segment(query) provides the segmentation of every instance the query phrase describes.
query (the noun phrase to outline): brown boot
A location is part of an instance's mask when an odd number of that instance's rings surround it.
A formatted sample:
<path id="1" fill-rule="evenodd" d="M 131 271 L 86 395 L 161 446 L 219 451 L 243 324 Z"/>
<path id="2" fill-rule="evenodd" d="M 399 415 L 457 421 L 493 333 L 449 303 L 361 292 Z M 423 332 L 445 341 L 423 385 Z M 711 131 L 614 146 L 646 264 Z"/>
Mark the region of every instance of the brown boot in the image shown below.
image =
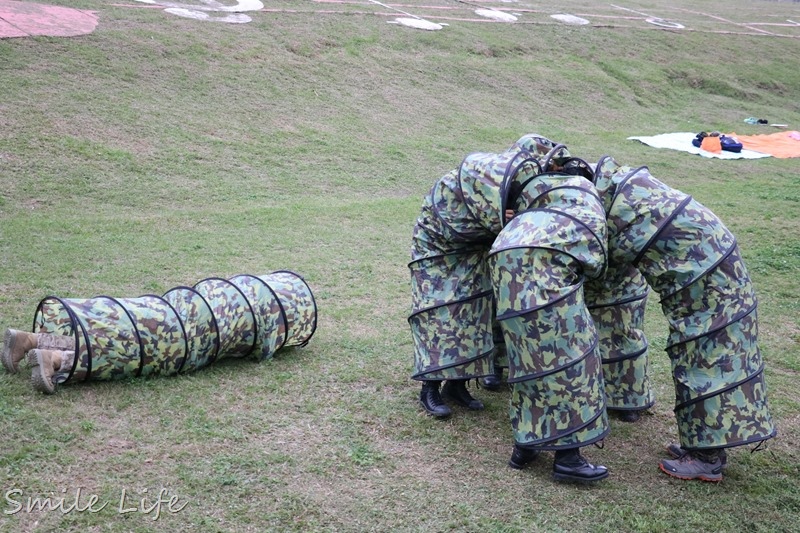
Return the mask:
<path id="1" fill-rule="evenodd" d="M 7 329 L 5 334 L 2 353 L 0 353 L 0 360 L 9 373 L 17 373 L 19 370 L 19 362 L 25 357 L 25 353 L 35 348 L 50 349 L 61 349 L 74 350 L 75 342 L 73 337 L 43 333 L 32 333 L 11 329 Z"/>
<path id="2" fill-rule="evenodd" d="M 29 364 L 32 368 L 31 380 L 33 388 L 46 394 L 54 394 L 56 386 L 53 380 L 53 376 L 56 371 L 61 370 L 63 362 L 74 356 L 74 352 L 68 352 L 57 350 L 34 349 L 29 352 L 27 358 Z"/>
<path id="3" fill-rule="evenodd" d="M 18 365 L 28 351 L 38 346 L 38 341 L 35 334 L 12 329 L 7 329 L 5 333 L 2 353 L 0 355 L 3 365 L 9 373 L 17 373 L 19 370 Z"/>

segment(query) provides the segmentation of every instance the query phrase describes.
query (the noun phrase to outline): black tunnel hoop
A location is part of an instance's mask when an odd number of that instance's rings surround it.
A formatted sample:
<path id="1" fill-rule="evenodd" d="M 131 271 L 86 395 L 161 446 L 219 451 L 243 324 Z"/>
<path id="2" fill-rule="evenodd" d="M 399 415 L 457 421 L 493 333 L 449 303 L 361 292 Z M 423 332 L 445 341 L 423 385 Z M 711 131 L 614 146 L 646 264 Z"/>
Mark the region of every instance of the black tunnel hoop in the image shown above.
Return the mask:
<path id="1" fill-rule="evenodd" d="M 530 374 L 516 378 L 512 378 L 507 380 L 508 383 L 519 383 L 536 379 L 539 379 L 562 371 L 570 368 L 586 360 L 595 350 L 598 344 L 598 340 L 596 336 L 592 344 L 579 358 L 569 361 L 569 363 L 546 371 Z"/>
<path id="2" fill-rule="evenodd" d="M 592 310 L 596 309 L 600 309 L 610 307 L 614 307 L 643 300 L 647 298 L 650 294 L 650 290 L 649 285 L 646 290 L 642 294 L 622 299 L 617 301 L 606 303 L 599 304 L 587 305 L 587 309 Z"/>
<path id="3" fill-rule="evenodd" d="M 641 171 L 645 170 L 649 172 L 649 168 L 646 166 L 640 166 L 630 171 L 621 179 L 617 185 L 614 193 L 606 211 L 606 217 L 608 218 L 609 214 L 613 208 L 622 191 L 627 185 L 629 180 Z M 598 177 L 597 172 L 594 177 Z M 601 167 L 598 163 L 598 169 Z M 607 155 L 606 158 L 610 158 Z"/>
<path id="4" fill-rule="evenodd" d="M 565 144 L 558 143 L 546 154 L 543 160 L 543 164 L 541 166 L 544 172 L 548 172 L 550 164 L 553 158 L 557 152 L 564 152 L 567 148 Z"/>
<path id="5" fill-rule="evenodd" d="M 659 302 L 663 302 L 674 295 L 692 285 L 707 275 L 715 271 L 723 263 L 728 259 L 733 252 L 737 250 L 738 245 L 736 240 L 734 237 L 733 244 L 725 252 L 720 259 L 719 259 L 707 269 L 692 279 L 688 282 L 677 288 L 668 294 L 661 297 Z"/>
<path id="6" fill-rule="evenodd" d="M 586 161 L 577 157 L 570 157 L 563 162 L 563 170 L 561 172 L 567 175 L 578 176 L 585 178 L 590 182 L 593 182 L 594 174 L 590 164 Z M 573 170 L 579 170 L 581 173 L 574 173 Z M 570 166 L 571 162 L 576 164 Z"/>
<path id="7" fill-rule="evenodd" d="M 438 202 L 435 202 L 436 198 L 434 196 L 434 200 L 432 203 L 432 209 L 433 213 L 438 221 L 445 226 L 448 230 L 461 237 L 464 238 L 464 234 L 458 230 L 441 215 Z M 439 195 L 438 191 L 436 192 L 432 192 L 431 195 Z M 487 244 L 490 244 L 490 241 L 487 241 Z M 459 183 L 459 187 L 461 187 L 460 182 Z M 469 214 L 472 216 L 472 213 Z"/>
<path id="8" fill-rule="evenodd" d="M 537 307 L 516 311 L 503 313 L 503 314 L 496 317 L 496 321 L 500 322 L 522 316 L 547 308 L 551 307 L 564 300 L 570 297 L 583 288 L 584 283 L 584 279 L 582 275 L 579 283 L 575 284 L 573 289 L 553 300 L 547 302 Z"/>
<path id="9" fill-rule="evenodd" d="M 47 296 L 41 300 L 37 306 L 34 316 L 32 331 L 36 333 L 37 327 L 37 319 L 40 315 L 43 316 L 43 307 L 45 302 L 53 300 L 58 302 L 67 313 L 70 320 L 70 326 L 72 330 L 75 341 L 75 348 L 72 367 L 67 376 L 61 383 L 69 381 L 73 376 L 78 365 L 80 350 L 80 337 L 79 332 L 82 332 L 87 349 L 87 373 L 83 381 L 88 381 L 90 377 L 92 368 L 92 351 L 91 344 L 88 339 L 88 334 L 85 327 L 77 327 L 83 325 L 77 316 L 68 304 L 62 299 L 56 296 Z"/>
<path id="10" fill-rule="evenodd" d="M 601 359 L 603 364 L 607 364 L 616 363 L 636 358 L 644 354 L 648 351 L 649 347 L 649 343 L 645 343 L 643 348 L 634 352 L 630 354 L 623 354 L 619 356 L 610 358 L 605 358 Z"/>
<path id="11" fill-rule="evenodd" d="M 170 293 L 177 290 L 185 290 L 194 293 L 205 305 L 209 312 L 214 327 L 215 337 L 216 339 L 214 353 L 209 358 L 206 366 L 215 362 L 219 354 L 221 347 L 221 342 L 219 326 L 212 308 L 204 296 L 192 287 L 186 286 L 176 286 L 164 293 L 164 298 Z M 176 314 L 181 325 L 185 332 L 185 325 L 177 312 Z M 185 363 L 185 359 L 180 368 L 179 372 L 181 371 Z M 187 348 L 187 360 L 189 354 Z"/>
<path id="12" fill-rule="evenodd" d="M 719 446 L 718 449 L 722 449 L 731 448 L 744 445 L 749 445 L 757 443 L 762 443 L 777 436 L 778 433 L 777 428 L 774 428 L 772 432 L 764 436 L 752 437 L 736 443 L 731 445 Z M 708 448 L 692 447 L 685 447 L 681 446 L 684 450 L 691 451 L 708 451 Z"/>
<path id="13" fill-rule="evenodd" d="M 661 220 L 656 230 L 645 244 L 631 263 L 633 266 L 638 268 L 639 263 L 652 245 L 671 224 L 680 213 L 684 211 L 686 207 L 693 199 L 691 196 L 687 195 L 668 217 Z"/>
<path id="14" fill-rule="evenodd" d="M 288 326 L 288 321 L 285 309 L 279 297 L 268 283 L 256 276 L 248 274 L 239 274 L 231 278 L 231 280 L 242 277 L 247 277 L 256 280 L 266 287 L 269 292 L 273 295 L 279 307 L 280 315 L 284 325 L 284 331 L 283 340 L 280 345 L 276 350 L 283 348 L 288 340 L 289 333 Z"/>
<path id="15" fill-rule="evenodd" d="M 553 451 L 574 448 L 574 445 L 548 446 L 549 443 L 559 440 L 569 435 L 579 432 L 597 421 L 605 411 L 601 410 L 596 413 L 586 422 L 567 431 L 560 432 L 556 436 L 552 436 L 542 439 L 517 446 L 527 449 L 533 449 L 545 451 Z M 581 447 L 587 446 L 603 440 L 607 437 L 611 429 L 609 426 L 599 436 L 581 443 Z"/>
<path id="16" fill-rule="evenodd" d="M 303 347 L 307 345 L 316 331 L 318 323 L 318 308 L 316 299 L 310 286 L 306 281 L 304 277 L 293 271 L 289 270 L 278 270 L 272 272 L 272 274 L 287 273 L 296 276 L 306 287 L 310 295 L 314 310 L 314 316 L 312 328 L 307 338 L 300 342 L 299 347 Z M 287 330 L 287 336 L 288 334 L 288 328 Z"/>
<path id="17" fill-rule="evenodd" d="M 526 212 L 542 212 L 555 214 L 558 216 L 563 216 L 569 219 L 579 226 L 584 228 L 594 239 L 599 246 L 603 253 L 603 263 L 608 264 L 608 255 L 607 244 L 605 240 L 599 238 L 592 228 L 588 226 L 585 222 L 574 216 L 561 210 L 548 208 L 534 208 L 536 209 L 526 210 Z M 534 246 L 529 246 L 529 248 L 537 248 Z M 503 251 L 499 250 L 496 253 Z M 539 247 L 544 249 L 545 247 Z"/>
<path id="18" fill-rule="evenodd" d="M 153 294 L 146 294 L 142 297 L 152 297 L 160 300 L 171 309 L 176 318 L 181 329 L 181 333 L 184 341 L 184 356 L 177 370 L 178 375 L 181 372 L 189 355 L 189 343 L 184 324 L 178 312 L 164 297 Z"/>
<path id="19" fill-rule="evenodd" d="M 494 256 L 506 251 L 527 249 L 530 250 L 542 250 L 550 252 L 555 252 L 569 257 L 578 263 L 580 263 L 580 259 L 574 255 L 558 248 L 547 246 L 538 246 L 525 245 L 521 246 L 511 246 L 496 251 L 487 255 L 490 257 Z M 582 285 L 586 277 L 583 273 L 583 268 L 581 264 L 580 269 L 581 273 L 580 278 L 580 282 Z"/>
<path id="20" fill-rule="evenodd" d="M 538 195 L 531 200 L 529 205 L 536 202 L 544 196 L 548 195 L 554 191 L 560 190 L 567 189 L 577 190 L 582 192 L 597 199 L 598 203 L 602 203 L 601 199 L 595 190 L 585 188 L 574 185 L 559 185 L 550 188 L 543 192 Z M 542 175 L 549 175 L 547 174 L 558 176 L 563 174 L 555 173 L 546 173 Z M 532 180 L 528 180 L 526 183 L 530 182 Z"/>
<path id="21" fill-rule="evenodd" d="M 752 381 L 764 374 L 765 366 L 763 363 L 754 373 L 739 381 L 738 382 L 732 383 L 725 387 L 708 394 L 699 396 L 683 402 L 674 407 L 673 411 L 676 412 L 685 408 L 713 397 L 718 396 Z"/>
<path id="22" fill-rule="evenodd" d="M 410 314 L 407 321 L 411 321 L 415 317 L 421 314 L 437 309 L 455 304 L 463 303 L 474 300 L 484 298 L 493 294 L 493 290 L 488 290 L 463 298 L 443 303 L 417 310 Z"/>
<path id="23" fill-rule="evenodd" d="M 603 165 L 607 160 L 612 159 L 610 155 L 601 156 L 596 165 L 594 170 L 593 175 L 590 181 L 596 185 L 597 181 L 601 174 Z"/>
<path id="24" fill-rule="evenodd" d="M 754 305 L 742 313 L 736 315 L 724 324 L 704 332 L 700 334 L 685 338 L 666 347 L 664 351 L 668 351 L 674 348 L 695 340 L 710 336 L 712 334 L 725 329 L 730 326 L 739 322 L 757 310 L 757 304 Z"/>
<path id="25" fill-rule="evenodd" d="M 407 265 L 408 268 L 412 268 L 416 264 L 437 259 L 462 255 L 468 255 L 483 252 L 487 249 L 484 247 L 477 247 L 467 249 L 450 252 L 442 254 L 434 255 L 423 257 L 410 261 Z"/>
<path id="26" fill-rule="evenodd" d="M 253 319 L 254 331 L 254 338 L 252 343 L 248 352 L 242 355 L 241 357 L 246 357 L 252 354 L 258 342 L 258 334 L 259 334 L 257 321 L 255 317 L 255 313 L 250 302 L 242 290 L 230 281 L 220 277 L 207 277 L 197 282 L 194 286 L 195 288 L 204 282 L 209 281 L 220 281 L 233 287 L 242 297 L 247 305 Z"/>
<path id="27" fill-rule="evenodd" d="M 421 380 L 418 377 L 456 367 L 463 364 L 468 364 L 486 357 L 494 351 L 494 348 L 492 349 L 473 357 L 464 359 L 454 363 L 446 365 L 433 366 L 421 372 L 416 373 L 411 376 L 412 379 L 421 381 L 427 381 L 423 379 Z M 438 378 L 433 381 L 438 381 Z"/>
<path id="28" fill-rule="evenodd" d="M 537 166 L 536 174 L 524 182 L 520 187 L 520 191 L 532 180 L 542 174 L 543 170 L 539 161 L 530 151 L 521 151 L 512 158 L 506 166 L 500 188 L 501 203 L 500 210 L 501 210 L 500 217 L 502 222 L 501 226 L 504 227 L 508 222 L 505 217 L 505 212 L 508 208 L 509 202 L 516 200 L 510 197 L 512 184 L 520 169 L 527 163 L 533 163 Z M 515 165 L 515 160 L 520 157 L 524 157 L 521 161 Z"/>
<path id="29" fill-rule="evenodd" d="M 136 321 L 125 306 L 115 298 L 103 295 L 95 297 L 98 298 L 103 298 L 112 301 L 122 309 L 129 320 L 139 348 L 139 366 L 135 377 L 140 377 L 144 366 L 144 345 L 139 331 L 137 327 Z"/>

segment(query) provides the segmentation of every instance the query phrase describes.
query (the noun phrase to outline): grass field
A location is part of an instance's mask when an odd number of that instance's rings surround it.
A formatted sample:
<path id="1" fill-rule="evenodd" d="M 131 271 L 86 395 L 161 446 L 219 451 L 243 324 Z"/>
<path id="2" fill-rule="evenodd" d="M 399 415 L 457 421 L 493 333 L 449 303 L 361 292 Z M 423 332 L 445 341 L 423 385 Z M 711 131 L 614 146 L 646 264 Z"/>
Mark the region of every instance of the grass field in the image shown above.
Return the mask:
<path id="1" fill-rule="evenodd" d="M 468 3 L 446 0 L 392 4 L 276 0 L 242 24 L 192 20 L 140 2 L 47 1 L 98 13 L 97 31 L 81 37 L 0 39 L 0 327 L 27 328 L 42 297 L 138 296 L 216 276 L 290 269 L 303 275 L 318 299 L 319 327 L 308 347 L 287 350 L 265 364 L 229 360 L 184 377 L 65 385 L 52 397 L 33 392 L 25 375 L 0 374 L 0 531 L 568 531 L 799 531 L 800 504 L 800 165 L 797 159 L 717 160 L 647 147 L 627 136 L 705 130 L 752 134 L 778 131 L 742 122 L 752 116 L 800 129 L 800 24 L 800 3 L 765 1 L 599 3 L 586 1 Z M 444 423 L 427 417 L 417 407 L 418 384 L 411 381 L 409 250 L 413 225 L 428 188 L 472 151 L 501 151 L 526 132 L 564 142 L 573 153 L 593 162 L 609 153 L 625 165 L 647 165 L 656 177 L 708 205 L 736 235 L 759 297 L 760 335 L 772 411 L 780 434 L 761 452 L 733 449 L 723 483 L 679 482 L 658 471 L 664 445 L 677 437 L 664 320 L 653 296 L 647 324 L 658 403 L 636 425 L 614 421 L 604 449 L 588 448 L 585 455 L 611 469 L 610 479 L 588 487 L 554 483 L 549 456 L 521 472 L 506 467 L 512 444 L 506 394 L 471 389 L 487 406 L 479 414 L 460 410 Z M 73 502 L 80 488 L 83 507 L 95 495 L 93 510 L 14 512 L 14 501 L 51 496 Z M 438 32 L 389 24 L 399 10 L 446 25 Z M 518 14 L 517 23 L 497 23 L 473 13 L 477 4 Z M 583 26 L 561 24 L 550 14 L 576 14 L 592 22 Z M 645 21 L 647 15 L 681 23 L 683 30 L 668 30 Z M 160 495 L 182 508 L 150 510 Z"/>

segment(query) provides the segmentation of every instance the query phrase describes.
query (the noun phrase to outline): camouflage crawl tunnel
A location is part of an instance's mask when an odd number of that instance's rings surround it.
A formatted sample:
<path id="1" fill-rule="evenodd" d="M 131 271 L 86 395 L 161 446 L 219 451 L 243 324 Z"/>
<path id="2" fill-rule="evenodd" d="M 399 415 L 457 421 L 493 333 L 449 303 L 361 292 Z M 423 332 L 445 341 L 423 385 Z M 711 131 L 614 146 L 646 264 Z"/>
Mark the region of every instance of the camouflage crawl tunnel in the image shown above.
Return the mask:
<path id="1" fill-rule="evenodd" d="M 584 278 L 602 276 L 606 265 L 606 220 L 602 205 L 589 179 L 569 174 L 543 174 L 548 160 L 556 155 L 566 164 L 569 155 L 565 148 L 540 137 L 525 136 L 504 154 L 478 153 L 468 155 L 458 168 L 438 180 L 427 197 L 414 231 L 411 268 L 413 310 L 409 319 L 415 346 L 415 380 L 465 379 L 493 374 L 494 355 L 493 328 L 498 322 L 504 337 L 512 390 L 510 415 L 517 445 L 540 449 L 574 448 L 602 439 L 608 431 L 600 355 L 596 330 L 583 299 Z M 506 222 L 505 209 L 513 209 L 517 215 Z"/>
<path id="2" fill-rule="evenodd" d="M 646 167 L 623 167 L 610 157 L 603 157 L 597 165 L 594 182 L 603 200 L 608 219 L 610 263 L 635 267 L 660 297 L 661 308 L 670 325 L 667 352 L 670 358 L 676 397 L 675 409 L 681 446 L 688 450 L 723 448 L 763 441 L 777 433 L 768 409 L 763 361 L 757 343 L 757 300 L 735 238 L 713 213 L 690 196 L 667 186 L 652 176 Z"/>
<path id="3" fill-rule="evenodd" d="M 644 277 L 635 267 L 623 265 L 610 261 L 604 277 L 588 281 L 584 288 L 587 307 L 598 332 L 603 368 L 607 408 L 619 411 L 643 411 L 655 404 L 655 396 L 651 387 L 648 369 L 648 343 L 643 330 L 646 302 L 650 289 Z"/>
<path id="4" fill-rule="evenodd" d="M 579 447 L 602 439 L 608 431 L 598 334 L 584 300 L 585 279 L 595 279 L 604 275 L 607 254 L 605 213 L 591 183 L 583 177 L 566 174 L 537 174 L 520 181 L 514 171 L 500 190 L 516 190 L 508 205 L 516 214 L 501 231 L 490 248 L 490 260 L 498 321 L 504 334 L 509 365 L 508 383 L 512 384 L 511 401 L 511 420 L 517 445 L 539 449 L 558 449 Z M 539 165 L 538 160 L 520 151 L 512 165 Z M 569 157 L 565 150 L 554 146 L 554 153 L 565 159 Z"/>
<path id="5" fill-rule="evenodd" d="M 53 383 L 65 383 L 71 380 L 109 380 L 140 376 L 171 375 L 194 371 L 225 358 L 252 358 L 260 361 L 272 357 L 280 348 L 306 345 L 316 330 L 317 308 L 311 289 L 301 276 L 283 269 L 266 275 L 238 275 L 229 279 L 207 278 L 190 287 L 174 287 L 162 296 L 148 295 L 132 298 L 116 298 L 101 296 L 86 299 L 47 297 L 40 301 L 34 316 L 33 331 L 74 337 L 74 359 L 55 373 Z"/>
<path id="6" fill-rule="evenodd" d="M 645 303 L 651 288 L 658 294 L 670 328 L 669 352 L 677 397 L 675 409 L 681 443 L 685 449 L 721 448 L 765 440 L 775 435 L 766 400 L 761 357 L 757 347 L 756 299 L 733 237 L 714 214 L 684 194 L 654 179 L 645 168 L 630 169 L 605 156 L 596 166 L 572 156 L 565 147 L 537 135 L 525 135 L 505 152 L 469 154 L 459 167 L 438 180 L 425 199 L 413 233 L 411 264 L 412 311 L 409 318 L 414 344 L 414 380 L 472 379 L 493 373 L 493 326 L 499 323 L 505 341 L 511 386 L 510 415 L 516 444 L 527 449 L 552 450 L 579 447 L 601 439 L 608 433 L 607 408 L 642 410 L 655 401 L 648 377 L 648 345 L 642 329 Z"/>

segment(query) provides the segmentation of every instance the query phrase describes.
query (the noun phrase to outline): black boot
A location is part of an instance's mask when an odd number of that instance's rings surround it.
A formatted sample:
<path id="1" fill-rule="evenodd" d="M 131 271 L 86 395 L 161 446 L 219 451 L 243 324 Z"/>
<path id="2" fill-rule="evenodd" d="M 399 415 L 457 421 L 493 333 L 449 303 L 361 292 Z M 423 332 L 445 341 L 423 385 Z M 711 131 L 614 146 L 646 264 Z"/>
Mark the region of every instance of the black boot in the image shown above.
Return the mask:
<path id="1" fill-rule="evenodd" d="M 556 452 L 553 467 L 553 479 L 560 480 L 578 482 L 585 482 L 601 480 L 608 476 L 608 469 L 604 466 L 591 464 L 581 455 L 579 448 L 564 450 L 560 450 Z"/>
<path id="2" fill-rule="evenodd" d="M 616 417 L 621 421 L 630 423 L 637 422 L 640 418 L 640 411 L 636 410 L 628 410 L 608 409 L 609 413 L 616 414 Z"/>
<path id="3" fill-rule="evenodd" d="M 441 381 L 423 381 L 420 396 L 420 403 L 427 413 L 437 418 L 448 418 L 451 414 L 451 410 L 442 400 L 439 390 Z"/>
<path id="4" fill-rule="evenodd" d="M 518 444 L 515 444 L 508 464 L 511 468 L 518 469 L 523 469 L 528 464 L 535 460 L 539 456 L 539 451 L 520 447 Z"/>
<path id="5" fill-rule="evenodd" d="M 479 382 L 484 389 L 494 392 L 499 391 L 502 385 L 503 368 L 495 365 L 494 370 L 494 374 L 487 376 L 483 378 L 480 378 Z"/>
<path id="6" fill-rule="evenodd" d="M 484 404 L 480 401 L 472 397 L 466 388 L 466 384 L 467 380 L 446 380 L 442 390 L 442 395 L 447 398 L 452 400 L 458 404 L 471 410 L 484 410 Z"/>

